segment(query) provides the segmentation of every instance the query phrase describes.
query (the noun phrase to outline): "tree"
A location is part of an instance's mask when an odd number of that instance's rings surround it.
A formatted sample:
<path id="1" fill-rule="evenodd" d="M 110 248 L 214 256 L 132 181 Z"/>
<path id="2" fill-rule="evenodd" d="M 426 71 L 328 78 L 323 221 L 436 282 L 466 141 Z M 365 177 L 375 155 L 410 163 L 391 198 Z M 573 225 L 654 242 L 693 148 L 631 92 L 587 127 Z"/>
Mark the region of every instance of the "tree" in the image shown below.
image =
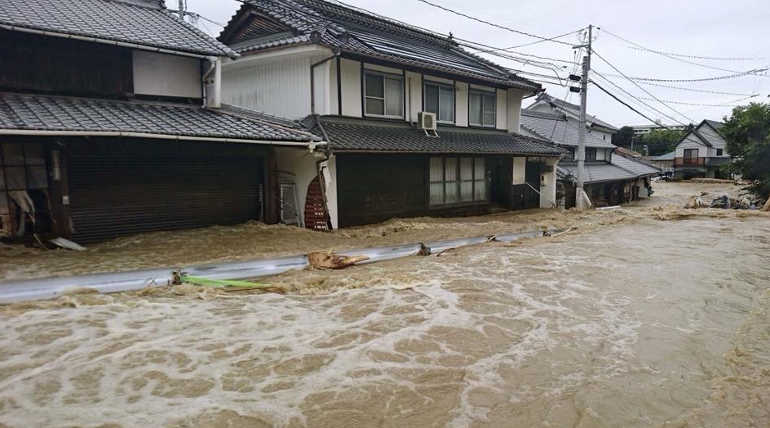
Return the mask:
<path id="1" fill-rule="evenodd" d="M 641 140 L 639 144 L 641 146 L 647 146 L 647 154 L 650 156 L 656 156 L 668 153 L 675 150 L 676 146 L 680 142 L 684 135 L 684 132 L 676 130 L 662 129 L 655 129 L 650 132 L 642 136 Z M 642 148 L 640 147 L 638 151 L 642 152 Z"/>
<path id="2" fill-rule="evenodd" d="M 629 148 L 632 146 L 634 135 L 634 128 L 627 126 L 623 126 L 619 131 L 612 136 L 612 144 L 622 147 Z"/>
<path id="3" fill-rule="evenodd" d="M 725 124 L 720 131 L 727 140 L 727 151 L 734 159 L 732 166 L 732 171 L 741 175 L 752 182 L 750 190 L 758 196 L 765 199 L 770 198 L 770 104 L 758 103 L 752 103 L 747 106 L 735 107 L 730 118 L 725 118 Z"/>

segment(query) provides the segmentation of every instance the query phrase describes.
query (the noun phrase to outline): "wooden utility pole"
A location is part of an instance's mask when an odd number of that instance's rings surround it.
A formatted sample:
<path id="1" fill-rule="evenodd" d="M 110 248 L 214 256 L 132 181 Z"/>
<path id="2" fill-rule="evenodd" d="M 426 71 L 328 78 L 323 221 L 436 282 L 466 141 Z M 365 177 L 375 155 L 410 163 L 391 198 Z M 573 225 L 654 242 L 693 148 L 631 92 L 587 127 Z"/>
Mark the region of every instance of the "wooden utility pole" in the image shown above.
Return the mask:
<path id="1" fill-rule="evenodd" d="M 587 44 L 579 47 L 587 47 L 587 53 L 583 59 L 583 64 L 581 84 L 581 107 L 579 125 L 579 139 L 577 153 L 577 177 L 576 200 L 576 209 L 582 210 L 586 208 L 585 203 L 584 181 L 585 177 L 585 149 L 587 126 L 587 93 L 591 66 L 592 44 L 592 38 L 593 26 L 589 24 L 588 31 L 588 39 Z"/>

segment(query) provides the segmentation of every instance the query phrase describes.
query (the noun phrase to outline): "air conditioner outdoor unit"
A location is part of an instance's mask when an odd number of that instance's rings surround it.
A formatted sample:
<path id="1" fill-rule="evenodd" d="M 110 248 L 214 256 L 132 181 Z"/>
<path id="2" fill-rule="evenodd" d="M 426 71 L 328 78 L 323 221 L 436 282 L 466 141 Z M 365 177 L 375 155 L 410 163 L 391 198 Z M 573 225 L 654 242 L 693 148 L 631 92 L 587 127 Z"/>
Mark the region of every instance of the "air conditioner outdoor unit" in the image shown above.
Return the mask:
<path id="1" fill-rule="evenodd" d="M 418 116 L 419 126 L 422 129 L 428 131 L 436 131 L 437 127 L 436 114 L 427 112 L 420 112 Z"/>

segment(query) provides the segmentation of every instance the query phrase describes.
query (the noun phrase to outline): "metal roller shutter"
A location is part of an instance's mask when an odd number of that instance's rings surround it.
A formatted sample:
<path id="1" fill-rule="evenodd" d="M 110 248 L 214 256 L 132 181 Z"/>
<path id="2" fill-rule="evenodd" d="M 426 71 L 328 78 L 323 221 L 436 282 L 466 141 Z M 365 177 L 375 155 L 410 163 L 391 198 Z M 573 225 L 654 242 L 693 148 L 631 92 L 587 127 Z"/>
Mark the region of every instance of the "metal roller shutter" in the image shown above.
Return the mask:
<path id="1" fill-rule="evenodd" d="M 75 151 L 71 154 L 69 165 L 70 208 L 75 231 L 73 237 L 76 241 L 86 243 L 104 240 L 120 236 L 153 231 L 183 229 L 222 224 L 235 224 L 255 219 L 263 219 L 263 158 L 245 150 L 240 154 L 230 149 L 228 155 L 182 150 L 175 153 L 147 149 L 148 145 L 123 145 L 120 150 Z"/>

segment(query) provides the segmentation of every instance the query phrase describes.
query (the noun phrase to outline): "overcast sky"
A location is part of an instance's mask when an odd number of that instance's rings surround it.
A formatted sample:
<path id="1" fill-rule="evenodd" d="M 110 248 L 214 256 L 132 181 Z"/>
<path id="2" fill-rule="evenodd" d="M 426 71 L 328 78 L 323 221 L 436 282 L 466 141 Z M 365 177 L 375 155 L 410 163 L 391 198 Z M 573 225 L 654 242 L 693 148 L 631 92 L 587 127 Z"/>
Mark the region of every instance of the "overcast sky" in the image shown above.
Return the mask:
<path id="1" fill-rule="evenodd" d="M 628 76 L 667 79 L 696 79 L 730 75 L 732 71 L 740 72 L 767 67 L 770 63 L 770 2 L 766 0 L 652 0 L 640 1 L 618 0 L 477 0 L 472 2 L 457 0 L 429 0 L 434 3 L 517 30 L 550 37 L 593 24 L 600 27 L 594 42 L 595 51 Z M 538 40 L 479 23 L 432 7 L 415 0 L 345 0 L 350 4 L 412 24 L 443 33 L 451 32 L 457 37 L 501 48 Z M 642 100 L 661 112 L 641 105 L 605 81 L 602 86 L 628 101 L 654 119 L 673 124 L 663 113 L 682 122 L 689 122 L 678 112 L 696 122 L 706 119 L 719 120 L 730 113 L 732 107 L 709 107 L 667 103 L 676 113 L 654 100 Z M 642 85 L 652 96 L 621 78 L 606 76 L 637 97 L 696 104 L 731 104 L 745 96 L 698 93 L 653 86 Z M 747 77 L 695 83 L 665 83 L 694 89 L 744 94 L 761 94 L 751 101 L 770 102 L 770 72 L 761 77 Z M 595 88 L 589 87 L 589 112 L 617 126 L 650 123 Z M 189 9 L 219 23 L 227 23 L 241 3 L 233 0 L 188 0 Z M 756 58 L 751 60 L 729 60 L 681 59 L 729 71 L 704 68 L 633 48 L 631 44 L 615 39 L 603 29 L 650 49 L 692 56 L 731 58 Z M 567 61 L 575 59 L 572 47 L 546 42 L 516 50 L 520 52 Z M 548 70 L 497 57 L 488 57 L 503 66 L 539 73 L 554 74 Z M 595 56 L 592 68 L 605 75 L 617 73 Z M 568 92 L 564 87 L 545 85 L 549 94 L 564 99 Z M 202 21 L 201 28 L 216 36 L 222 27 Z M 560 40 L 578 44 L 577 36 L 573 35 Z M 579 95 L 571 94 L 568 100 L 579 104 Z M 177 0 L 167 0 L 169 8 L 177 8 Z M 571 70 L 561 70 L 560 75 L 567 76 Z"/>

